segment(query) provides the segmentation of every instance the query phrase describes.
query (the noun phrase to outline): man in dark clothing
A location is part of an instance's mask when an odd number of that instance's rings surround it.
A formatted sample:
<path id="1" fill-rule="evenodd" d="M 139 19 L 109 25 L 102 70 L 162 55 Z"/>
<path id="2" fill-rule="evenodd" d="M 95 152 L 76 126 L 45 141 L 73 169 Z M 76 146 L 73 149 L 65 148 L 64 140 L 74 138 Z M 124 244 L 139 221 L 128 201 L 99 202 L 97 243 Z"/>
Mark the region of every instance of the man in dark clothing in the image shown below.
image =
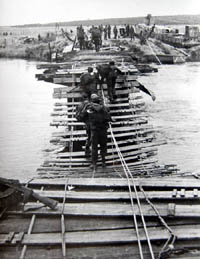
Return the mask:
<path id="1" fill-rule="evenodd" d="M 131 41 L 134 39 L 135 34 L 133 26 L 131 24 L 129 31 L 129 33 Z"/>
<path id="2" fill-rule="evenodd" d="M 107 40 L 108 33 L 108 29 L 107 25 L 105 25 L 104 30 L 104 40 Z"/>
<path id="3" fill-rule="evenodd" d="M 111 102 L 113 102 L 116 98 L 115 89 L 115 85 L 117 77 L 120 74 L 124 74 L 115 66 L 115 62 L 113 61 L 112 60 L 109 64 L 103 65 L 98 66 L 97 69 L 98 73 L 101 77 L 100 84 L 102 84 L 104 80 L 105 78 L 106 80 L 108 92 L 108 95 Z"/>
<path id="4" fill-rule="evenodd" d="M 88 100 L 90 100 L 90 97 L 92 93 L 97 93 L 97 74 L 93 72 L 93 68 L 92 67 L 88 67 L 88 72 L 81 75 L 80 80 L 80 89 L 81 89 L 83 93 L 87 95 Z"/>
<path id="5" fill-rule="evenodd" d="M 114 39 L 117 39 L 118 34 L 118 30 L 116 26 L 116 24 L 113 29 L 114 37 Z"/>
<path id="6" fill-rule="evenodd" d="M 97 52 L 98 52 L 100 48 L 101 44 L 101 37 L 102 35 L 100 29 L 96 27 L 93 27 L 91 30 L 91 39 L 95 46 L 96 53 Z"/>
<path id="7" fill-rule="evenodd" d="M 81 51 L 84 47 L 84 38 L 85 40 L 84 36 L 85 38 L 84 30 L 82 26 L 82 25 L 79 27 L 77 27 L 77 38 L 79 43 L 80 49 Z"/>
<path id="8" fill-rule="evenodd" d="M 111 37 L 111 25 L 109 23 L 108 28 L 108 39 L 112 38 Z"/>
<path id="9" fill-rule="evenodd" d="M 107 136 L 108 122 L 111 121 L 111 117 L 108 108 L 101 104 L 101 101 L 98 95 L 92 93 L 91 98 L 91 102 L 89 106 L 87 108 L 86 113 L 88 114 L 91 133 L 92 154 L 92 168 L 94 172 L 95 172 L 97 168 L 98 152 L 98 143 L 100 146 L 100 148 L 102 160 L 102 165 L 103 169 L 106 166 L 105 161 L 105 159 L 107 151 Z"/>
<path id="10" fill-rule="evenodd" d="M 129 37 L 130 29 L 130 27 L 128 23 L 125 27 L 126 32 L 126 36 Z"/>

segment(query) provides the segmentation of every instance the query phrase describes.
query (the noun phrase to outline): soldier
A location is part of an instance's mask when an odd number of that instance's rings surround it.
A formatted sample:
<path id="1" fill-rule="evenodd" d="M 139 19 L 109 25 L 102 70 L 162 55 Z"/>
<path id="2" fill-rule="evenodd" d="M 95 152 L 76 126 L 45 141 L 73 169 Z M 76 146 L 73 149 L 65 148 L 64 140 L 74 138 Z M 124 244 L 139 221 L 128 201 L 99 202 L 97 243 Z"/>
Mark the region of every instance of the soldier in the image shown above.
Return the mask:
<path id="1" fill-rule="evenodd" d="M 93 44 L 94 42 L 96 52 L 98 52 L 100 48 L 101 42 L 101 32 L 99 28 L 95 27 L 91 29 L 91 35 L 92 33 L 91 37 Z"/>
<path id="2" fill-rule="evenodd" d="M 134 38 L 135 34 L 133 26 L 130 26 L 129 34 L 130 36 L 131 42 Z"/>
<path id="3" fill-rule="evenodd" d="M 129 37 L 130 29 L 130 27 L 128 23 L 125 27 L 126 32 L 126 36 Z"/>
<path id="4" fill-rule="evenodd" d="M 106 80 L 108 92 L 108 94 L 110 102 L 113 102 L 116 98 L 115 89 L 115 85 L 118 74 L 124 74 L 115 66 L 115 62 L 113 61 L 112 60 L 109 64 L 101 65 L 97 67 L 97 69 L 98 73 L 101 78 L 100 83 L 101 85 L 103 82 L 105 78 Z"/>
<path id="5" fill-rule="evenodd" d="M 82 25 L 79 27 L 77 27 L 77 38 L 79 43 L 80 49 L 81 51 L 84 47 L 84 30 L 82 26 Z"/>
<path id="6" fill-rule="evenodd" d="M 92 156 L 92 162 L 91 167 L 93 170 L 93 172 L 95 172 L 97 168 L 98 152 L 98 143 L 100 146 L 100 151 L 102 159 L 102 167 L 105 168 L 106 166 L 105 159 L 107 151 L 107 134 L 108 124 L 110 120 L 111 122 L 111 117 L 108 108 L 101 104 L 101 100 L 99 96 L 95 94 L 91 94 L 91 102 L 87 109 L 85 113 L 87 113 L 89 118 L 89 122 L 91 133 Z"/>
<path id="7" fill-rule="evenodd" d="M 93 72 L 93 68 L 92 67 L 88 67 L 88 72 L 81 75 L 80 80 L 80 88 L 85 95 L 87 96 L 88 100 L 90 100 L 90 97 L 92 93 L 97 93 L 97 74 Z"/>
<path id="8" fill-rule="evenodd" d="M 108 39 L 112 38 L 111 37 L 111 28 L 110 23 L 107 28 L 108 28 Z"/>
<path id="9" fill-rule="evenodd" d="M 114 39 L 117 39 L 118 34 L 118 30 L 116 26 L 116 24 L 113 29 L 114 37 Z"/>
<path id="10" fill-rule="evenodd" d="M 107 40 L 108 30 L 107 24 L 106 26 L 105 24 L 104 31 L 104 40 Z"/>

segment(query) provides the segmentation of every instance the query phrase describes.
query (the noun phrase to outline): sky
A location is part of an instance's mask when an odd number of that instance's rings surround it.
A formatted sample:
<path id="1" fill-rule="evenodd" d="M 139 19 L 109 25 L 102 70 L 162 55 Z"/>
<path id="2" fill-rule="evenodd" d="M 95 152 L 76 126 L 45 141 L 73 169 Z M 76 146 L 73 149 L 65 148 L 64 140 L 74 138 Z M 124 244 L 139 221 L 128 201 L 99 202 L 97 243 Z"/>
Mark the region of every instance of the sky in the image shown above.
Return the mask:
<path id="1" fill-rule="evenodd" d="M 132 17 L 145 16 L 150 13 L 153 16 L 188 14 L 200 14 L 200 0 L 0 0 L 0 26 L 39 23 L 60 22 L 81 20 L 94 19 L 115 18 Z"/>

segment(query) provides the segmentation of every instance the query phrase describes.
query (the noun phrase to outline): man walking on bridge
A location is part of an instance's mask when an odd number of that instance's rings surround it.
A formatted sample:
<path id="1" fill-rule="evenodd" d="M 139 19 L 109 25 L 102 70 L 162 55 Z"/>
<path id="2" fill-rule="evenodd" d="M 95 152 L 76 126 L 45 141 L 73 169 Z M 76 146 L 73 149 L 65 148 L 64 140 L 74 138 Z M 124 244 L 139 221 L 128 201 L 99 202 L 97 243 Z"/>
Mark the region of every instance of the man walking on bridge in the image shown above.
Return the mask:
<path id="1" fill-rule="evenodd" d="M 83 95 L 87 95 L 88 100 L 90 100 L 90 98 L 91 94 L 96 93 L 97 93 L 97 80 L 98 82 L 97 74 L 93 72 L 93 68 L 92 67 L 88 67 L 88 72 L 81 75 L 80 80 L 80 88 L 83 93 Z"/>
<path id="2" fill-rule="evenodd" d="M 106 165 L 105 160 L 106 155 L 107 151 L 107 134 L 108 124 L 110 120 L 111 122 L 111 117 L 108 108 L 101 104 L 101 100 L 99 96 L 95 94 L 91 94 L 91 102 L 86 111 L 87 115 L 88 114 L 91 133 L 92 156 L 92 162 L 91 166 L 94 173 L 97 169 L 98 151 L 98 144 L 100 145 L 100 149 L 102 160 L 102 166 L 104 169 Z"/>

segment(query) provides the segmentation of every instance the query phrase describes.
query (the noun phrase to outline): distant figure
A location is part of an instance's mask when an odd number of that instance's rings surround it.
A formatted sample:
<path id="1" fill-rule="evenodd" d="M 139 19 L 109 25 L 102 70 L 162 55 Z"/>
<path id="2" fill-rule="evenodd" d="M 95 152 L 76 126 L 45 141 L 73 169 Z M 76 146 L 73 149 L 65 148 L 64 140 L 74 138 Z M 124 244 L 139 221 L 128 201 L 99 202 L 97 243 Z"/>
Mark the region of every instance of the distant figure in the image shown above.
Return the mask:
<path id="1" fill-rule="evenodd" d="M 129 33 L 131 41 L 134 39 L 135 33 L 133 26 L 130 26 Z"/>
<path id="2" fill-rule="evenodd" d="M 107 136 L 108 122 L 111 121 L 111 117 L 108 108 L 101 104 L 101 100 L 99 96 L 95 94 L 91 94 L 91 102 L 87 109 L 85 113 L 87 113 L 88 114 L 91 133 L 92 156 L 92 162 L 91 166 L 93 170 L 93 172 L 95 172 L 97 168 L 98 152 L 98 143 L 100 146 L 100 150 L 102 161 L 102 167 L 105 168 L 106 164 L 107 142 Z"/>
<path id="3" fill-rule="evenodd" d="M 102 24 L 98 26 L 100 27 L 98 27 L 100 31 L 101 35 L 101 41 L 100 45 L 102 45 L 102 41 L 103 29 L 103 25 Z"/>
<path id="4" fill-rule="evenodd" d="M 107 40 L 108 30 L 107 25 L 105 25 L 104 30 L 104 40 Z"/>
<path id="5" fill-rule="evenodd" d="M 88 72 L 81 75 L 80 80 L 80 89 L 82 90 L 83 94 L 87 96 L 88 100 L 90 100 L 90 98 L 91 94 L 96 93 L 97 93 L 97 74 L 93 72 L 93 68 L 92 67 L 88 67 Z"/>
<path id="6" fill-rule="evenodd" d="M 38 36 L 38 41 L 41 41 L 41 37 L 39 33 Z"/>
<path id="7" fill-rule="evenodd" d="M 81 24 L 80 27 L 77 27 L 77 39 L 79 43 L 80 49 L 81 51 L 84 47 L 84 30 Z"/>
<path id="8" fill-rule="evenodd" d="M 84 49 L 89 49 L 89 43 L 88 34 L 87 36 L 86 32 L 84 32 Z"/>
<path id="9" fill-rule="evenodd" d="M 116 26 L 116 24 L 113 29 L 114 37 L 114 39 L 117 39 L 118 34 L 118 30 Z"/>
<path id="10" fill-rule="evenodd" d="M 115 62 L 113 61 L 112 60 L 109 64 L 101 65 L 97 66 L 98 75 L 101 77 L 100 83 L 101 85 L 104 81 L 104 79 L 106 79 L 107 87 L 108 90 L 108 94 L 110 102 L 113 102 L 116 98 L 115 89 L 115 85 L 117 77 L 120 74 L 124 74 L 115 66 Z"/>
<path id="11" fill-rule="evenodd" d="M 95 27 L 94 26 L 91 30 L 91 37 L 93 44 L 94 42 L 96 52 L 99 52 L 100 47 L 101 43 L 101 32 L 99 28 Z"/>
<path id="12" fill-rule="evenodd" d="M 111 28 L 110 23 L 107 28 L 108 28 L 108 39 L 112 38 L 111 37 Z"/>
<path id="13" fill-rule="evenodd" d="M 126 36 L 129 37 L 130 29 L 130 27 L 128 23 L 125 28 L 126 30 Z"/>

